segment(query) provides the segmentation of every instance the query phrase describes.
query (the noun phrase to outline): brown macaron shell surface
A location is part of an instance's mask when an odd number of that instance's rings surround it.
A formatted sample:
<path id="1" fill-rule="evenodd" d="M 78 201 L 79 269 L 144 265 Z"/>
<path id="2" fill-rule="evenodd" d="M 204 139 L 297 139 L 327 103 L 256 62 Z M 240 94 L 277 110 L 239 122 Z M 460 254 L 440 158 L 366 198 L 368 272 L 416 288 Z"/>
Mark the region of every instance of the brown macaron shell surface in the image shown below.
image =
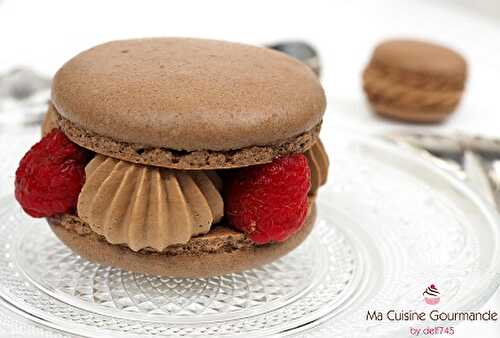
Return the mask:
<path id="1" fill-rule="evenodd" d="M 69 137 L 79 144 L 92 149 L 99 142 L 114 142 L 123 147 L 168 150 L 184 153 L 201 151 L 216 152 L 227 152 L 255 146 L 280 145 L 312 131 L 320 125 L 326 102 L 324 92 L 315 75 L 308 67 L 282 53 L 263 48 L 235 43 L 200 39 L 172 38 L 153 38 L 110 42 L 84 51 L 66 63 L 55 75 L 52 88 L 52 103 L 59 117 L 59 124 Z M 94 137 L 93 141 L 86 144 L 77 137 L 85 132 Z"/>
<path id="2" fill-rule="evenodd" d="M 449 88 L 462 89 L 466 77 L 467 67 L 465 59 L 458 53 L 450 49 L 433 43 L 416 40 L 388 40 L 378 45 L 374 50 L 371 62 L 394 71 L 408 72 L 416 76 L 421 75 L 434 76 L 443 83 L 447 83 Z"/>

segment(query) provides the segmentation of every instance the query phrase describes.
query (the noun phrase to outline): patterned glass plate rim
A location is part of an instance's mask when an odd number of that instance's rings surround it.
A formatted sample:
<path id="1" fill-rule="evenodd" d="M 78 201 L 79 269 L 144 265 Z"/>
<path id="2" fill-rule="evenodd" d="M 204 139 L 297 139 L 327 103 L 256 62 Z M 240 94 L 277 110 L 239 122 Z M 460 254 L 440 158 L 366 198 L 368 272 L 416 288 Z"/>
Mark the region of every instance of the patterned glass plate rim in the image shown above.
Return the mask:
<path id="1" fill-rule="evenodd" d="M 323 336 L 329 334 L 348 336 L 376 336 L 405 334 L 409 323 L 374 323 L 363 320 L 367 310 L 382 310 L 388 307 L 426 309 L 420 295 L 428 282 L 437 280 L 443 295 L 439 308 L 444 310 L 477 309 L 493 294 L 500 282 L 500 262 L 492 259 L 500 253 L 500 239 L 498 219 L 494 211 L 462 182 L 412 154 L 386 142 L 338 131 L 325 145 L 334 159 L 329 185 L 320 192 L 318 204 L 318 220 L 313 233 L 302 246 L 276 263 L 238 275 L 199 281 L 179 281 L 148 276 L 133 276 L 129 273 L 95 265 L 69 253 L 54 237 L 42 221 L 34 221 L 24 216 L 11 197 L 2 200 L 0 206 L 0 302 L 11 310 L 35 323 L 71 334 L 88 335 L 164 335 L 177 336 L 222 335 L 261 336 L 271 334 Z M 132 304 L 109 301 L 101 285 L 116 286 L 118 281 L 126 287 L 115 289 L 120 301 L 137 297 L 145 301 Z M 215 284 L 225 292 L 202 291 L 192 302 L 192 292 Z M 155 285 L 145 290 L 135 288 L 144 285 Z M 36 263 L 48 268 L 46 274 Z M 200 294 L 209 303 L 200 302 Z M 133 290 L 131 295 L 121 293 Z M 97 283 L 89 288 L 87 283 Z"/>

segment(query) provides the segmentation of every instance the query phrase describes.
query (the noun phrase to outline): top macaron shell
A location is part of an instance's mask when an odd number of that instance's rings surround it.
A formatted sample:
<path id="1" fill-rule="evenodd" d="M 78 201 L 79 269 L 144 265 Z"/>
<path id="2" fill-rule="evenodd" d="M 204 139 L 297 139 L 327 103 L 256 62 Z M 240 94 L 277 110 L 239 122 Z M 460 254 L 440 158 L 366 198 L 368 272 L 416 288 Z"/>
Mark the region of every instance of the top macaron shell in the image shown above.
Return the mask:
<path id="1" fill-rule="evenodd" d="M 373 53 L 371 62 L 389 69 L 425 75 L 440 79 L 446 79 L 448 83 L 463 88 L 467 70 L 467 65 L 465 59 L 459 54 L 451 49 L 428 42 L 413 40 L 389 40 L 382 43 L 376 47 Z"/>
<path id="2" fill-rule="evenodd" d="M 85 51 L 68 61 L 55 75 L 52 88 L 52 103 L 62 117 L 88 131 L 120 142 L 183 151 L 207 150 L 212 151 L 227 151 L 257 145 L 271 145 L 297 136 L 315 127 L 321 122 L 326 103 L 324 92 L 314 73 L 305 65 L 281 53 L 264 48 L 214 40 L 177 38 L 153 38 L 109 42 Z"/>

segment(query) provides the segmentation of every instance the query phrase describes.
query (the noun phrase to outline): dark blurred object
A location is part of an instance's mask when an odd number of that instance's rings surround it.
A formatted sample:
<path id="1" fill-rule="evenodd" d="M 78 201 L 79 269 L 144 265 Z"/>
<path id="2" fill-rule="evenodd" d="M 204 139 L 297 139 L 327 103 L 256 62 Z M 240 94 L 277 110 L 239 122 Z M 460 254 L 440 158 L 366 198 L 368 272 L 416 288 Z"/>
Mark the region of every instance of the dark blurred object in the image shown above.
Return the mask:
<path id="1" fill-rule="evenodd" d="M 281 42 L 275 44 L 267 45 L 267 47 L 284 53 L 297 59 L 309 66 L 319 78 L 321 69 L 319 57 L 316 49 L 309 44 L 305 42 L 299 41 L 290 41 L 288 42 Z"/>
<path id="2" fill-rule="evenodd" d="M 41 122 L 41 119 L 46 110 L 47 103 L 49 99 L 51 82 L 50 78 L 40 74 L 29 68 L 22 67 L 18 67 L 0 75 L 0 123 L 28 125 Z"/>
<path id="3" fill-rule="evenodd" d="M 19 100 L 23 100 L 28 98 L 41 90 L 48 89 L 50 86 L 51 82 L 49 78 L 41 75 L 28 68 L 15 68 L 0 76 L 0 100 L 8 99 Z"/>

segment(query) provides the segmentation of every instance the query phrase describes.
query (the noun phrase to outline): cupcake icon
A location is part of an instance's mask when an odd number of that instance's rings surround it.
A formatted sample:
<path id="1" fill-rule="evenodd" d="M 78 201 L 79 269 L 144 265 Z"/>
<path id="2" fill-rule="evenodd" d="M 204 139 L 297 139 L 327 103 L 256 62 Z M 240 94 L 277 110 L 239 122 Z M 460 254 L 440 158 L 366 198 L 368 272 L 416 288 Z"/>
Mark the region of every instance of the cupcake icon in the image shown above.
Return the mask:
<path id="1" fill-rule="evenodd" d="M 439 303 L 440 301 L 440 293 L 437 288 L 434 284 L 429 285 L 423 293 L 423 294 L 425 302 L 430 305 L 435 305 Z"/>

